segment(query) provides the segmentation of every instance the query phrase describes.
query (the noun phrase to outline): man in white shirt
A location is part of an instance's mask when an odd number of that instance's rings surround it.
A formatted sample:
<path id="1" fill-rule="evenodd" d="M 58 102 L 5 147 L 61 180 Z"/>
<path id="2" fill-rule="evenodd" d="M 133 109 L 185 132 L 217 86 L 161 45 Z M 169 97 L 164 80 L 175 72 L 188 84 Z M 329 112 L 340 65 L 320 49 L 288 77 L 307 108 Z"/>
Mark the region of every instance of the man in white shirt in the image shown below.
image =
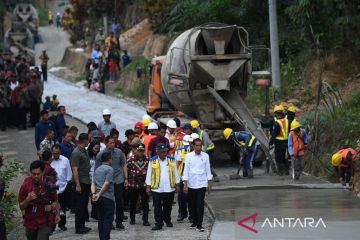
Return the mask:
<path id="1" fill-rule="evenodd" d="M 171 215 L 172 205 L 174 198 L 174 193 L 178 191 L 179 178 L 178 173 L 175 162 L 173 157 L 167 155 L 168 150 L 167 145 L 160 143 L 156 145 L 156 151 L 158 155 L 155 156 L 150 159 L 145 182 L 147 186 L 146 190 L 148 194 L 152 193 L 154 206 L 154 211 L 155 225 L 151 230 L 160 230 L 165 222 L 168 227 L 173 227 L 173 224 L 171 222 Z"/>
<path id="2" fill-rule="evenodd" d="M 65 157 L 61 155 L 61 150 L 60 145 L 56 144 L 51 147 L 53 157 L 53 161 L 51 163 L 51 167 L 56 171 L 57 175 L 57 180 L 56 184 L 59 188 L 57 191 L 58 195 L 58 199 L 60 206 L 61 210 L 60 215 L 60 221 L 58 225 L 61 230 L 65 231 L 67 230 L 66 226 L 66 209 L 68 205 L 68 201 L 71 197 L 71 187 L 69 183 L 72 179 L 72 172 L 69 160 Z"/>
<path id="3" fill-rule="evenodd" d="M 191 228 L 196 228 L 197 231 L 201 232 L 205 231 L 202 225 L 204 213 L 204 200 L 207 187 L 210 194 L 212 187 L 212 177 L 210 166 L 209 155 L 202 151 L 202 142 L 199 138 L 193 140 L 194 151 L 186 155 L 185 162 L 185 166 L 184 173 L 182 179 L 184 182 L 184 192 L 188 192 L 189 199 L 191 212 L 194 218 L 192 223 Z"/>

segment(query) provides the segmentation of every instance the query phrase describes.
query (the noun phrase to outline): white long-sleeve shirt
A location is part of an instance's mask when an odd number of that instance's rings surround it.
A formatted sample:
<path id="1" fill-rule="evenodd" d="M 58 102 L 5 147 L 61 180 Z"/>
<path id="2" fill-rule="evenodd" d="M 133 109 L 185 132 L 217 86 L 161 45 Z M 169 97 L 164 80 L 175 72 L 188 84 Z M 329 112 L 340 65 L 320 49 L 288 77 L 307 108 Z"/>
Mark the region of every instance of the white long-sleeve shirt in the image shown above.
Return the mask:
<path id="1" fill-rule="evenodd" d="M 208 154 L 204 152 L 197 154 L 196 155 L 194 151 L 187 154 L 185 160 L 185 166 L 183 176 L 183 180 L 188 182 L 187 183 L 188 187 L 193 189 L 197 189 L 205 187 L 208 187 L 208 181 L 212 180 L 212 176 L 210 167 L 210 163 Z"/>
<path id="2" fill-rule="evenodd" d="M 160 193 L 167 192 L 171 192 L 175 191 L 175 188 L 172 188 L 170 184 L 169 168 L 167 159 L 163 160 L 159 160 L 160 168 L 160 179 L 159 188 L 157 189 L 152 189 L 152 191 Z M 146 185 L 152 186 L 151 185 L 152 162 L 150 160 L 149 165 L 147 170 L 146 181 Z M 174 163 L 174 170 L 175 182 L 177 185 L 180 181 L 178 174 L 177 168 L 175 162 Z"/>
<path id="3" fill-rule="evenodd" d="M 54 168 L 57 174 L 57 180 L 56 185 L 59 186 L 58 194 L 63 193 L 67 185 L 68 181 L 70 181 L 72 178 L 72 172 L 69 160 L 64 156 L 60 155 L 59 158 L 60 159 L 55 160 L 55 158 L 52 162 L 50 166 Z"/>

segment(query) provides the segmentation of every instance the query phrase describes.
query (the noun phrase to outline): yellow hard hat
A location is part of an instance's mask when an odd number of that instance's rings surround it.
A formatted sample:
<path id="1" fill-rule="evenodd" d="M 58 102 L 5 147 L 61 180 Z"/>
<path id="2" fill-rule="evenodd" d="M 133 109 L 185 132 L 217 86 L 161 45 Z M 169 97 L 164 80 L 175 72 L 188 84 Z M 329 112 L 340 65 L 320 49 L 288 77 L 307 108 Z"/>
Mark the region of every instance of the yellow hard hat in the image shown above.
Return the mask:
<path id="1" fill-rule="evenodd" d="M 197 120 L 192 120 L 190 123 L 192 128 L 198 128 L 200 125 L 199 121 Z"/>
<path id="2" fill-rule="evenodd" d="M 151 120 L 147 118 L 145 118 L 142 122 L 144 126 L 144 127 L 148 127 L 151 122 Z"/>
<path id="3" fill-rule="evenodd" d="M 298 110 L 298 108 L 296 106 L 292 105 L 288 107 L 287 111 L 290 112 L 296 113 Z"/>
<path id="4" fill-rule="evenodd" d="M 228 140 L 230 136 L 233 131 L 231 128 L 226 128 L 223 132 L 225 139 Z"/>
<path id="5" fill-rule="evenodd" d="M 291 126 L 290 130 L 295 130 L 293 129 L 300 128 L 301 127 L 301 123 L 295 119 L 291 122 Z"/>
<path id="6" fill-rule="evenodd" d="M 342 155 L 338 152 L 334 154 L 333 153 L 331 161 L 332 165 L 336 167 L 339 166 L 342 160 Z"/>
<path id="7" fill-rule="evenodd" d="M 276 112 L 280 112 L 278 111 L 284 112 L 285 110 L 284 106 L 282 105 L 275 105 L 273 112 L 275 113 Z"/>

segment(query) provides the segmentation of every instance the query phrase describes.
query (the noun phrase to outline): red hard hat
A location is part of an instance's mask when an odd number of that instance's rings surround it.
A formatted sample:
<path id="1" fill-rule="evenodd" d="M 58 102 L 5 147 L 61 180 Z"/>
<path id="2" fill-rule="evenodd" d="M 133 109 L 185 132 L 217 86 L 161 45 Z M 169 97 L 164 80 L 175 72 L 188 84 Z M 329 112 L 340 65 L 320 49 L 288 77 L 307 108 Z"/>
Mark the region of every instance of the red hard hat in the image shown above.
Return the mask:
<path id="1" fill-rule="evenodd" d="M 134 127 L 135 128 L 145 129 L 144 128 L 144 124 L 141 122 L 137 122 Z"/>

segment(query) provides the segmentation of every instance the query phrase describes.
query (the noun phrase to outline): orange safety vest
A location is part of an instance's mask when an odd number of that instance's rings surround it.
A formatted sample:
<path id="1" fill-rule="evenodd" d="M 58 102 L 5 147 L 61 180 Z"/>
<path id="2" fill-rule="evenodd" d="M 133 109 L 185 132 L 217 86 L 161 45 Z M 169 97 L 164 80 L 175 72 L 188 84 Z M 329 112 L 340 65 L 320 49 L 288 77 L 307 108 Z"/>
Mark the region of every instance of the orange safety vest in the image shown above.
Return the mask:
<path id="1" fill-rule="evenodd" d="M 280 140 L 286 140 L 288 139 L 289 123 L 288 119 L 284 118 L 280 119 L 275 121 L 279 124 L 280 128 L 280 130 L 278 134 L 275 139 Z"/>
<path id="2" fill-rule="evenodd" d="M 340 164 L 340 167 L 344 167 L 345 168 L 349 167 L 349 163 L 347 162 L 346 158 L 349 152 L 353 153 L 352 154 L 352 161 L 355 161 L 356 159 L 357 152 L 354 149 L 350 148 L 346 148 L 348 149 L 343 149 L 338 152 L 339 153 L 341 154 L 342 158 L 342 160 Z"/>
<path id="3" fill-rule="evenodd" d="M 305 132 L 301 131 L 299 136 L 293 131 L 291 131 L 290 134 L 292 135 L 293 147 L 294 156 L 300 157 L 304 156 L 304 140 L 303 142 L 304 133 Z"/>

